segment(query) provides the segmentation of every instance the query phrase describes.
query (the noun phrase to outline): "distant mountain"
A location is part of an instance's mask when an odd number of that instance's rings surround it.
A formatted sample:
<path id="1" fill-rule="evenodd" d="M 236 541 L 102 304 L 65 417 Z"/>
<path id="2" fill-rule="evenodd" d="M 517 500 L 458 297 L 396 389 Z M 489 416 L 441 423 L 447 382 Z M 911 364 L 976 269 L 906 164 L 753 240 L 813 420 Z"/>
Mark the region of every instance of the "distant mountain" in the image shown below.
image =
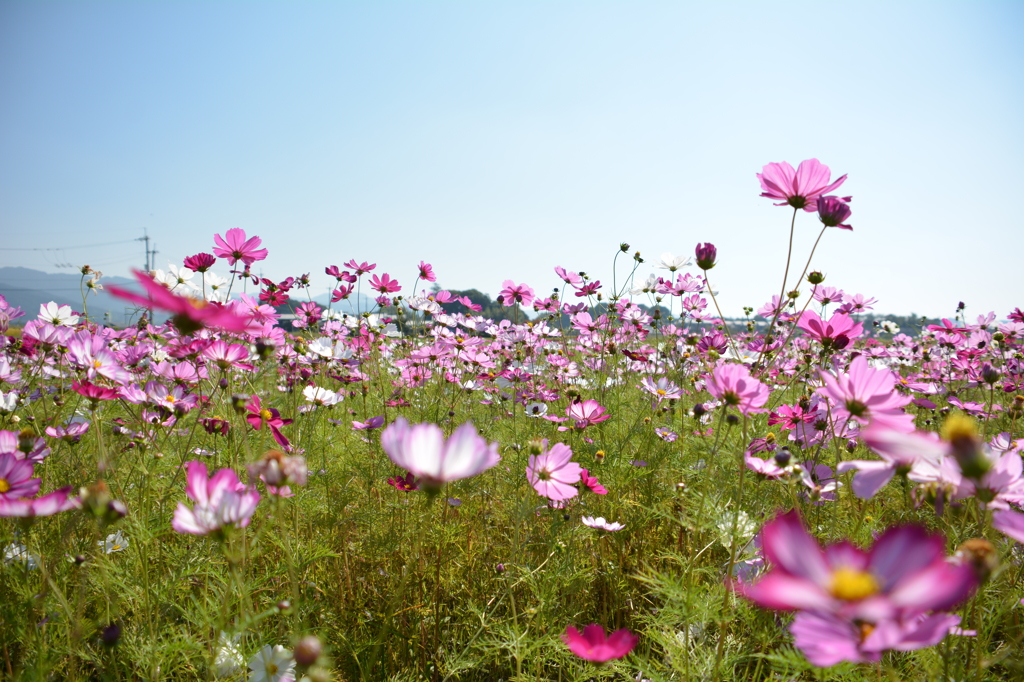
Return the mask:
<path id="1" fill-rule="evenodd" d="M 48 273 L 21 267 L 0 267 L 0 292 L 10 305 L 22 308 L 26 316 L 15 321 L 16 325 L 37 317 L 40 305 L 53 301 L 62 305 L 70 305 L 74 311 L 82 312 L 83 304 L 80 290 L 81 274 Z M 125 325 L 131 321 L 129 317 L 136 307 L 101 290 L 98 295 L 88 294 L 88 310 L 90 319 L 99 323 L 107 322 L 116 325 Z M 101 278 L 100 284 L 114 284 L 135 291 L 142 292 L 135 280 L 114 276 Z"/>

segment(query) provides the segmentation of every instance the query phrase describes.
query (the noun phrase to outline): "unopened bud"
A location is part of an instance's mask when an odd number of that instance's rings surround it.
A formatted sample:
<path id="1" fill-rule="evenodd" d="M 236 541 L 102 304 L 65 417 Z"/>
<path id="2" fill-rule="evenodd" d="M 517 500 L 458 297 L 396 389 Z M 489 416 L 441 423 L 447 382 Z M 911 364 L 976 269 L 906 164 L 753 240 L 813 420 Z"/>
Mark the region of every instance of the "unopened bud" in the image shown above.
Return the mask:
<path id="1" fill-rule="evenodd" d="M 815 285 L 821 284 L 825 279 L 825 275 L 818 271 L 813 271 L 808 275 L 807 279 L 810 284 Z"/>
<path id="2" fill-rule="evenodd" d="M 293 652 L 293 656 L 295 660 L 299 665 L 310 666 L 316 663 L 322 653 L 322 645 L 319 639 L 312 634 L 303 638 L 296 644 Z"/>
<path id="3" fill-rule="evenodd" d="M 788 447 L 784 446 L 777 451 L 774 457 L 775 463 L 780 467 L 785 467 L 789 465 L 792 458 L 792 454 Z"/>
<path id="4" fill-rule="evenodd" d="M 1000 372 L 990 364 L 986 363 L 982 368 L 981 372 L 981 376 L 984 382 L 990 385 L 994 385 L 1000 378 Z"/>

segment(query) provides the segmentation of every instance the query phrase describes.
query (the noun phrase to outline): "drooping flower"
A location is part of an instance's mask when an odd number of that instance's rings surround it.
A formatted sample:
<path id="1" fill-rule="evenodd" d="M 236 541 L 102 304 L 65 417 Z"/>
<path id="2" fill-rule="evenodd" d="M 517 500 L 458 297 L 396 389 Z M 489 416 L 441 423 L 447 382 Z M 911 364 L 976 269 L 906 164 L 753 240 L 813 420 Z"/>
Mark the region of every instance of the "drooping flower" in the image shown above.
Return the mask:
<path id="1" fill-rule="evenodd" d="M 606 635 L 602 626 L 597 624 L 592 624 L 585 627 L 582 634 L 574 627 L 568 626 L 562 639 L 573 653 L 583 659 L 594 662 L 601 663 L 626 656 L 631 652 L 638 642 L 638 637 L 626 629 L 617 630 L 610 635 Z"/>
<path id="2" fill-rule="evenodd" d="M 556 443 L 548 450 L 546 439 L 540 454 L 530 456 L 526 470 L 527 478 L 538 494 L 551 500 L 559 501 L 569 499 L 576 496 L 578 492 L 574 484 L 580 481 L 582 469 L 579 464 L 571 461 L 573 454 L 571 449 L 563 443 Z"/>
<path id="3" fill-rule="evenodd" d="M 710 394 L 727 405 L 737 407 L 743 414 L 747 415 L 766 411 L 763 407 L 769 396 L 770 392 L 769 388 L 750 375 L 749 369 L 743 364 L 719 364 L 707 380 L 707 389 Z"/>
<path id="4" fill-rule="evenodd" d="M 817 206 L 820 221 L 827 227 L 837 227 L 841 229 L 853 231 L 852 226 L 845 223 L 852 212 L 849 206 L 850 197 L 831 196 L 824 196 L 818 199 Z"/>
<path id="5" fill-rule="evenodd" d="M 788 162 L 766 164 L 757 176 L 764 191 L 760 196 L 780 201 L 779 206 L 787 205 L 810 212 L 817 210 L 817 202 L 819 197 L 836 189 L 844 183 L 848 176 L 844 175 L 830 184 L 830 168 L 813 158 L 801 162 L 795 171 Z"/>
<path id="6" fill-rule="evenodd" d="M 233 228 L 228 230 L 223 239 L 219 234 L 215 234 L 214 239 L 216 245 L 213 250 L 215 255 L 228 260 L 229 265 L 233 265 L 240 260 L 247 266 L 251 266 L 255 261 L 264 260 L 268 254 L 268 250 L 259 248 L 262 242 L 261 238 L 256 235 L 246 240 L 246 232 L 240 228 Z"/>
<path id="7" fill-rule="evenodd" d="M 419 277 L 425 281 L 436 282 L 436 276 L 431 265 L 423 261 L 421 261 L 418 267 L 419 271 Z"/>
<path id="8" fill-rule="evenodd" d="M 603 517 L 587 517 L 585 516 L 581 518 L 581 522 L 585 525 L 590 527 L 612 532 L 624 529 L 624 525 L 618 522 L 609 522 Z"/>
<path id="9" fill-rule="evenodd" d="M 259 491 L 241 483 L 233 470 L 226 468 L 218 471 L 208 479 L 206 465 L 194 459 L 187 464 L 186 495 L 195 503 L 191 509 L 183 503 L 179 503 L 173 515 L 172 526 L 179 533 L 203 535 L 217 532 L 229 527 L 243 528 L 248 525 L 260 499 Z"/>
<path id="10" fill-rule="evenodd" d="M 474 476 L 496 465 L 500 460 L 497 443 L 489 443 L 480 436 L 471 422 L 467 422 L 461 426 L 446 440 L 440 427 L 430 423 L 409 424 L 402 416 L 381 432 L 381 445 L 388 457 L 398 466 L 415 476 L 425 489 L 436 491 L 445 483 Z"/>

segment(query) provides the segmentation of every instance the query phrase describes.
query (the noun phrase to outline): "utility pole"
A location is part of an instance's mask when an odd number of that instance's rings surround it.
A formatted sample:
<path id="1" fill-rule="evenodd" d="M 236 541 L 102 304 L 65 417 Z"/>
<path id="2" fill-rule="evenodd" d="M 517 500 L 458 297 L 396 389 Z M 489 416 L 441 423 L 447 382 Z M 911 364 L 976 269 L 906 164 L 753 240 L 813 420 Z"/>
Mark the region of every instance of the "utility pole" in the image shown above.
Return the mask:
<path id="1" fill-rule="evenodd" d="M 141 241 L 145 242 L 145 272 L 150 272 L 155 266 L 155 256 L 158 252 L 155 248 L 155 242 L 152 249 L 150 249 L 150 239 L 147 228 L 144 228 L 144 236 L 135 240 L 136 241 Z"/>

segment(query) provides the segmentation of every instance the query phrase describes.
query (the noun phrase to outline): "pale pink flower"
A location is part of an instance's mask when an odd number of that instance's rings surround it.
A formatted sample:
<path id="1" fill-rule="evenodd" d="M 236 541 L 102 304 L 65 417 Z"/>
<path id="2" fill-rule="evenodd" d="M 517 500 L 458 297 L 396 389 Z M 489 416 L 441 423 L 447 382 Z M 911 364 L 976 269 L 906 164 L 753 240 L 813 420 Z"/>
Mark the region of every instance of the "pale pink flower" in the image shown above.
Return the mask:
<path id="1" fill-rule="evenodd" d="M 559 501 L 569 499 L 576 496 L 578 492 L 574 484 L 580 481 L 582 470 L 579 464 L 570 461 L 573 455 L 572 450 L 564 443 L 557 443 L 547 450 L 547 441 L 544 441 L 544 449 L 540 455 L 530 455 L 526 470 L 527 478 L 538 494 L 551 500 Z"/>
<path id="2" fill-rule="evenodd" d="M 624 529 L 624 525 L 618 522 L 609 522 L 603 517 L 581 517 L 581 522 L 586 526 L 607 531 L 612 532 Z"/>
<path id="3" fill-rule="evenodd" d="M 770 394 L 769 388 L 751 376 L 748 368 L 740 364 L 720 364 L 714 370 L 711 376 L 707 380 L 707 389 L 710 394 L 727 405 L 736 407 L 745 415 L 765 412 L 764 406 Z"/>
<path id="4" fill-rule="evenodd" d="M 847 177 L 845 174 L 834 182 L 830 182 L 831 173 L 829 167 L 812 158 L 801 162 L 795 171 L 788 162 L 766 164 L 757 176 L 764 191 L 760 196 L 781 201 L 775 205 L 781 206 L 787 205 L 810 212 L 816 211 L 818 198 L 836 189 L 844 183 Z"/>
<path id="5" fill-rule="evenodd" d="M 489 443 L 481 437 L 472 423 L 468 422 L 461 426 L 446 440 L 440 427 L 430 423 L 410 425 L 402 416 L 381 432 L 381 445 L 387 455 L 395 464 L 418 478 L 425 489 L 435 491 L 448 482 L 474 476 L 496 465 L 500 460 L 497 443 Z"/>
<path id="6" fill-rule="evenodd" d="M 241 483 L 233 470 L 225 468 L 218 471 L 208 479 L 206 465 L 196 460 L 187 463 L 186 495 L 195 503 L 191 509 L 183 503 L 179 503 L 173 515 L 172 526 L 179 533 L 206 535 L 231 527 L 247 527 L 260 499 L 260 492 Z"/>
<path id="7" fill-rule="evenodd" d="M 851 364 L 848 372 L 839 372 L 836 376 L 824 371 L 818 372 L 825 386 L 818 389 L 818 393 L 832 401 L 835 406 L 833 413 L 838 419 L 854 420 L 863 425 L 873 422 L 883 423 L 893 429 L 908 433 L 914 431 L 913 416 L 904 412 L 902 408 L 911 402 L 911 398 L 894 390 L 897 378 L 889 369 L 874 369 L 869 366 L 866 358 L 860 354 Z"/>

